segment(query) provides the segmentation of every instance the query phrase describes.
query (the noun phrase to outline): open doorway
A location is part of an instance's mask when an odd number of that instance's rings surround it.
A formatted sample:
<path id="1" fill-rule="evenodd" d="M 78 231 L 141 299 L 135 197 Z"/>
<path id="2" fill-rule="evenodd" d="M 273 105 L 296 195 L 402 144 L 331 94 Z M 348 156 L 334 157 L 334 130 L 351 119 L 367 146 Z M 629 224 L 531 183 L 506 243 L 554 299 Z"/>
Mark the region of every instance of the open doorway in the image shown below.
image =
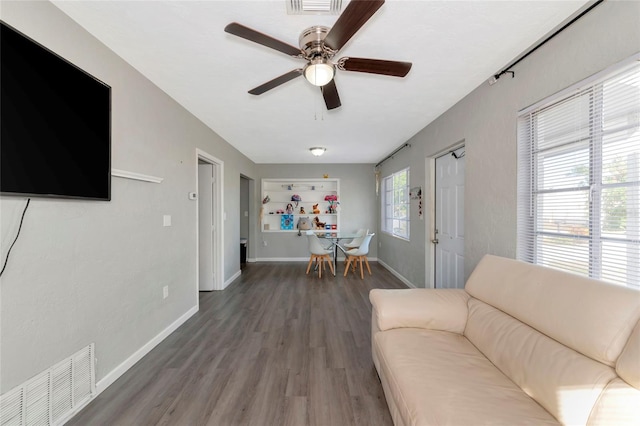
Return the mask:
<path id="1" fill-rule="evenodd" d="M 240 175 L 240 269 L 245 268 L 249 254 L 250 216 L 250 193 L 251 179 L 243 175 Z"/>
<path id="2" fill-rule="evenodd" d="M 223 237 L 223 217 L 224 213 L 223 204 L 223 169 L 224 163 L 220 160 L 203 151 L 196 149 L 197 171 L 196 175 L 198 193 L 197 202 L 197 249 L 198 291 L 222 290 L 224 286 L 224 252 L 222 247 Z"/>

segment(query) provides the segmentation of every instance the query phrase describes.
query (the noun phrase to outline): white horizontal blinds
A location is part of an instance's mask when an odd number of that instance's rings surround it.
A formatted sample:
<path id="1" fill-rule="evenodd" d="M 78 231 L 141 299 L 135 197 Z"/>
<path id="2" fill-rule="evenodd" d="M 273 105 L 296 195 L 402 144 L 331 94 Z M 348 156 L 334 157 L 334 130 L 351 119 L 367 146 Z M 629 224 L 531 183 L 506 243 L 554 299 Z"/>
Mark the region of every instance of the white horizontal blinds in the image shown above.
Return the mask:
<path id="1" fill-rule="evenodd" d="M 383 220 L 383 230 L 394 235 L 402 238 L 409 239 L 410 208 L 409 201 L 409 169 L 407 168 L 391 175 L 383 179 L 383 210 L 382 214 Z"/>
<path id="2" fill-rule="evenodd" d="M 566 270 L 620 284 L 640 287 L 640 63 L 636 61 L 631 65 L 618 70 L 582 89 L 522 115 L 519 122 L 518 163 L 518 258 L 530 262 Z"/>
<path id="3" fill-rule="evenodd" d="M 393 229 L 393 176 L 383 178 L 383 209 L 382 213 L 383 223 L 383 230 L 387 232 L 391 233 Z"/>

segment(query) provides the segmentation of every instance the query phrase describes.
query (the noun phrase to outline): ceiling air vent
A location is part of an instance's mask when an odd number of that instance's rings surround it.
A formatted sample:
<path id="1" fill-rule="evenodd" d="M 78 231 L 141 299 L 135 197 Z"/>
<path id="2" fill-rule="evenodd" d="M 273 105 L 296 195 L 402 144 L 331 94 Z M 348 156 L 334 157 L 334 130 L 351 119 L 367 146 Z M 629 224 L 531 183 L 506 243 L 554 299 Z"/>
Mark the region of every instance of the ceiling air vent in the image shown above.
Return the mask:
<path id="1" fill-rule="evenodd" d="M 286 0 L 287 8 L 287 13 L 291 15 L 308 14 L 316 14 L 337 15 L 341 13 L 342 5 L 342 0 Z"/>

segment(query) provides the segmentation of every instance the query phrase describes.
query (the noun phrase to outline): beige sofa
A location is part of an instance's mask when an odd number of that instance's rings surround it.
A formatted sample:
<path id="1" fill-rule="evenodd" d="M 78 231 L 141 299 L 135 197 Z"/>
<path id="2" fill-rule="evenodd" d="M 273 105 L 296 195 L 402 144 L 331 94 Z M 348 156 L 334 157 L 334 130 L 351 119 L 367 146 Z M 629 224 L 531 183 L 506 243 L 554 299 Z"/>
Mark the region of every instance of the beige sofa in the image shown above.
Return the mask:
<path id="1" fill-rule="evenodd" d="M 395 425 L 472 425 L 489 424 L 512 425 L 534 424 L 607 425 L 640 424 L 640 291 L 509 259 L 488 255 L 483 258 L 467 281 L 465 289 L 440 289 L 372 290 L 372 354 Z"/>

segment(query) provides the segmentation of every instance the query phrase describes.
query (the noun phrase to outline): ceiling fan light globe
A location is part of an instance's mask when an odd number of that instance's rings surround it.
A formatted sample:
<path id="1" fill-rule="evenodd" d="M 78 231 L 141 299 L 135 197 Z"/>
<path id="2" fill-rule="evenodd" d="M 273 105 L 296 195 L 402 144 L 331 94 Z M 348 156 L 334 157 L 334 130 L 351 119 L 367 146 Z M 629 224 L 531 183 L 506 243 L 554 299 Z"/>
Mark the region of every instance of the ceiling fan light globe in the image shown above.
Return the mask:
<path id="1" fill-rule="evenodd" d="M 321 156 L 326 150 L 326 148 L 322 147 L 314 147 L 310 148 L 311 153 L 315 156 Z"/>
<path id="2" fill-rule="evenodd" d="M 325 60 L 315 61 L 307 65 L 304 70 L 304 76 L 312 85 L 317 86 L 323 86 L 330 82 L 333 78 L 335 73 L 335 69 L 333 65 L 329 62 Z"/>

